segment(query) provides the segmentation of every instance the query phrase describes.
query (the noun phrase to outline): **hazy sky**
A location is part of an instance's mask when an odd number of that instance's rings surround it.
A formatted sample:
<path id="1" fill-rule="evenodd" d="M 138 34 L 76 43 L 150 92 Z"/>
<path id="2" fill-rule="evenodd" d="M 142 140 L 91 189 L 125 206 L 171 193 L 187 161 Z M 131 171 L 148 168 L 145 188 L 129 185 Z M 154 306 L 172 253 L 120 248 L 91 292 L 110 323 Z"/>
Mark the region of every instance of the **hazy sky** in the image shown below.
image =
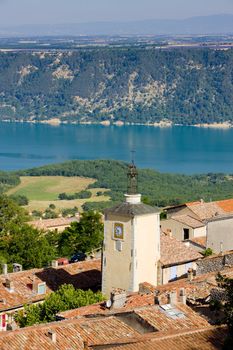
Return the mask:
<path id="1" fill-rule="evenodd" d="M 95 21 L 129 20 L 167 18 L 182 18 L 203 15 L 225 13 L 233 13 L 233 0 L 0 0 L 0 26 L 8 26 L 20 24 L 71 23 Z"/>

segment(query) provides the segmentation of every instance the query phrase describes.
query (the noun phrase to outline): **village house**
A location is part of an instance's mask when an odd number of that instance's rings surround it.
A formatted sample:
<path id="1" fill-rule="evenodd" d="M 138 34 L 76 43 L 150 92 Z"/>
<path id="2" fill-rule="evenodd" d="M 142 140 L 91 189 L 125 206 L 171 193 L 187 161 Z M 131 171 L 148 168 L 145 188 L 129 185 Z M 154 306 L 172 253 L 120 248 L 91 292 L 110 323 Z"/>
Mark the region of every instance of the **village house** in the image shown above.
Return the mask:
<path id="1" fill-rule="evenodd" d="M 5 332 L 0 335 L 0 348 L 3 350 L 13 349 L 32 349 L 61 350 L 108 349 L 110 348 L 130 346 L 134 349 L 141 349 L 141 346 L 150 346 L 144 349 L 164 349 L 169 342 L 176 344 L 183 344 L 183 349 L 190 349 L 190 343 L 194 336 L 198 346 L 208 344 L 208 337 L 211 337 L 213 349 L 218 349 L 222 345 L 227 332 L 226 327 L 218 327 L 212 326 L 203 318 L 186 305 L 186 299 L 182 296 L 177 301 L 174 293 L 169 293 L 169 304 L 159 303 L 152 292 L 150 295 L 133 293 L 130 297 L 126 296 L 125 292 L 118 290 L 112 296 L 116 303 L 113 303 L 110 308 L 106 307 L 103 303 L 99 303 L 99 308 L 93 309 L 94 305 L 89 306 L 78 309 L 83 311 L 77 317 L 67 318 L 62 321 L 43 325 L 39 325 L 13 331 Z M 119 307 L 119 296 L 128 301 L 123 306 Z M 150 305 L 145 301 L 150 297 Z M 171 349 L 180 349 L 176 345 Z M 201 349 L 197 347 L 193 349 Z"/>
<path id="2" fill-rule="evenodd" d="M 31 221 L 28 222 L 28 224 L 39 230 L 46 231 L 54 231 L 61 232 L 68 228 L 72 222 L 78 222 L 79 220 L 79 216 L 74 216 L 76 217 L 68 217 L 66 218 L 62 217 L 51 219 L 42 219 Z"/>
<path id="3" fill-rule="evenodd" d="M 100 259 L 85 261 L 61 266 L 57 266 L 56 262 L 54 261 L 51 267 L 40 269 L 34 269 L 9 273 L 7 271 L 6 264 L 4 267 L 4 274 L 0 275 L 0 331 L 6 330 L 12 322 L 12 315 L 26 304 L 42 302 L 48 294 L 58 289 L 63 284 L 72 284 L 75 288 L 99 290 L 101 282 L 101 263 Z"/>
<path id="4" fill-rule="evenodd" d="M 222 201 L 208 202 L 200 201 L 187 203 L 180 205 L 165 208 L 167 215 L 167 219 L 161 221 L 161 225 L 162 231 L 182 241 L 186 241 L 190 246 L 199 251 L 203 251 L 207 248 L 211 248 L 215 252 L 219 252 L 222 246 L 224 250 L 233 249 L 233 237 L 231 232 L 233 220 L 233 199 L 220 200 Z"/>

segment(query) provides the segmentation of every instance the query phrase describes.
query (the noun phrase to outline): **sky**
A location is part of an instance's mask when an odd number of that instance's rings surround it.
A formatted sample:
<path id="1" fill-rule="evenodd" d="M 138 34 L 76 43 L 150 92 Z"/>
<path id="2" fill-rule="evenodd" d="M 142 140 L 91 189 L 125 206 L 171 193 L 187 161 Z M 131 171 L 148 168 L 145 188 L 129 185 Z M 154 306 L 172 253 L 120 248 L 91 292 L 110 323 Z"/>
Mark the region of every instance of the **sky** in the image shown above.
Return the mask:
<path id="1" fill-rule="evenodd" d="M 10 26 L 26 24 L 44 24 L 73 23 L 84 22 L 107 21 L 125 21 L 151 19 L 165 19 L 169 18 L 178 19 L 202 15 L 221 14 L 233 14 L 233 0 L 0 0 L 0 26 Z"/>

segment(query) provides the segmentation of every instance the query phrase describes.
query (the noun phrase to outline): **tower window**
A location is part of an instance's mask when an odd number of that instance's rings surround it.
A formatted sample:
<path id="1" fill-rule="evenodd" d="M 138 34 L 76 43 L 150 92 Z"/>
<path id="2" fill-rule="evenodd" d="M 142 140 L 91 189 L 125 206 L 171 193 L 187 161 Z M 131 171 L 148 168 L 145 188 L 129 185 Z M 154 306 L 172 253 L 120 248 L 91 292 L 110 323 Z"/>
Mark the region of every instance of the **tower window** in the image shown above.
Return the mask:
<path id="1" fill-rule="evenodd" d="M 184 236 L 184 240 L 188 240 L 189 238 L 189 229 L 185 228 L 183 230 Z"/>
<path id="2" fill-rule="evenodd" d="M 120 241 L 115 241 L 115 250 L 120 251 L 122 251 L 122 242 Z"/>

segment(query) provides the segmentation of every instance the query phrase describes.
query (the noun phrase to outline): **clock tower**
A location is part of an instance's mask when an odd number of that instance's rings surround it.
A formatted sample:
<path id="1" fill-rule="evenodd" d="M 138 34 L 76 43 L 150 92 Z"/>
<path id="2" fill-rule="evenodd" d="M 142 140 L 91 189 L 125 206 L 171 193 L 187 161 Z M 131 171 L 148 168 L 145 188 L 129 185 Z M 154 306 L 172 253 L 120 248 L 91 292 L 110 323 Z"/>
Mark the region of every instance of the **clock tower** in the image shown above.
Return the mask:
<path id="1" fill-rule="evenodd" d="M 113 289 L 118 288 L 124 289 L 128 292 L 137 292 L 139 289 L 139 284 L 143 282 L 148 282 L 154 285 L 157 285 L 157 263 L 160 258 L 160 218 L 158 209 L 141 203 L 141 194 L 138 194 L 138 173 L 133 161 L 128 168 L 128 183 L 127 194 L 125 194 L 125 201 L 118 205 L 105 211 L 104 230 L 104 236 L 102 268 L 102 291 L 108 298 Z"/>

